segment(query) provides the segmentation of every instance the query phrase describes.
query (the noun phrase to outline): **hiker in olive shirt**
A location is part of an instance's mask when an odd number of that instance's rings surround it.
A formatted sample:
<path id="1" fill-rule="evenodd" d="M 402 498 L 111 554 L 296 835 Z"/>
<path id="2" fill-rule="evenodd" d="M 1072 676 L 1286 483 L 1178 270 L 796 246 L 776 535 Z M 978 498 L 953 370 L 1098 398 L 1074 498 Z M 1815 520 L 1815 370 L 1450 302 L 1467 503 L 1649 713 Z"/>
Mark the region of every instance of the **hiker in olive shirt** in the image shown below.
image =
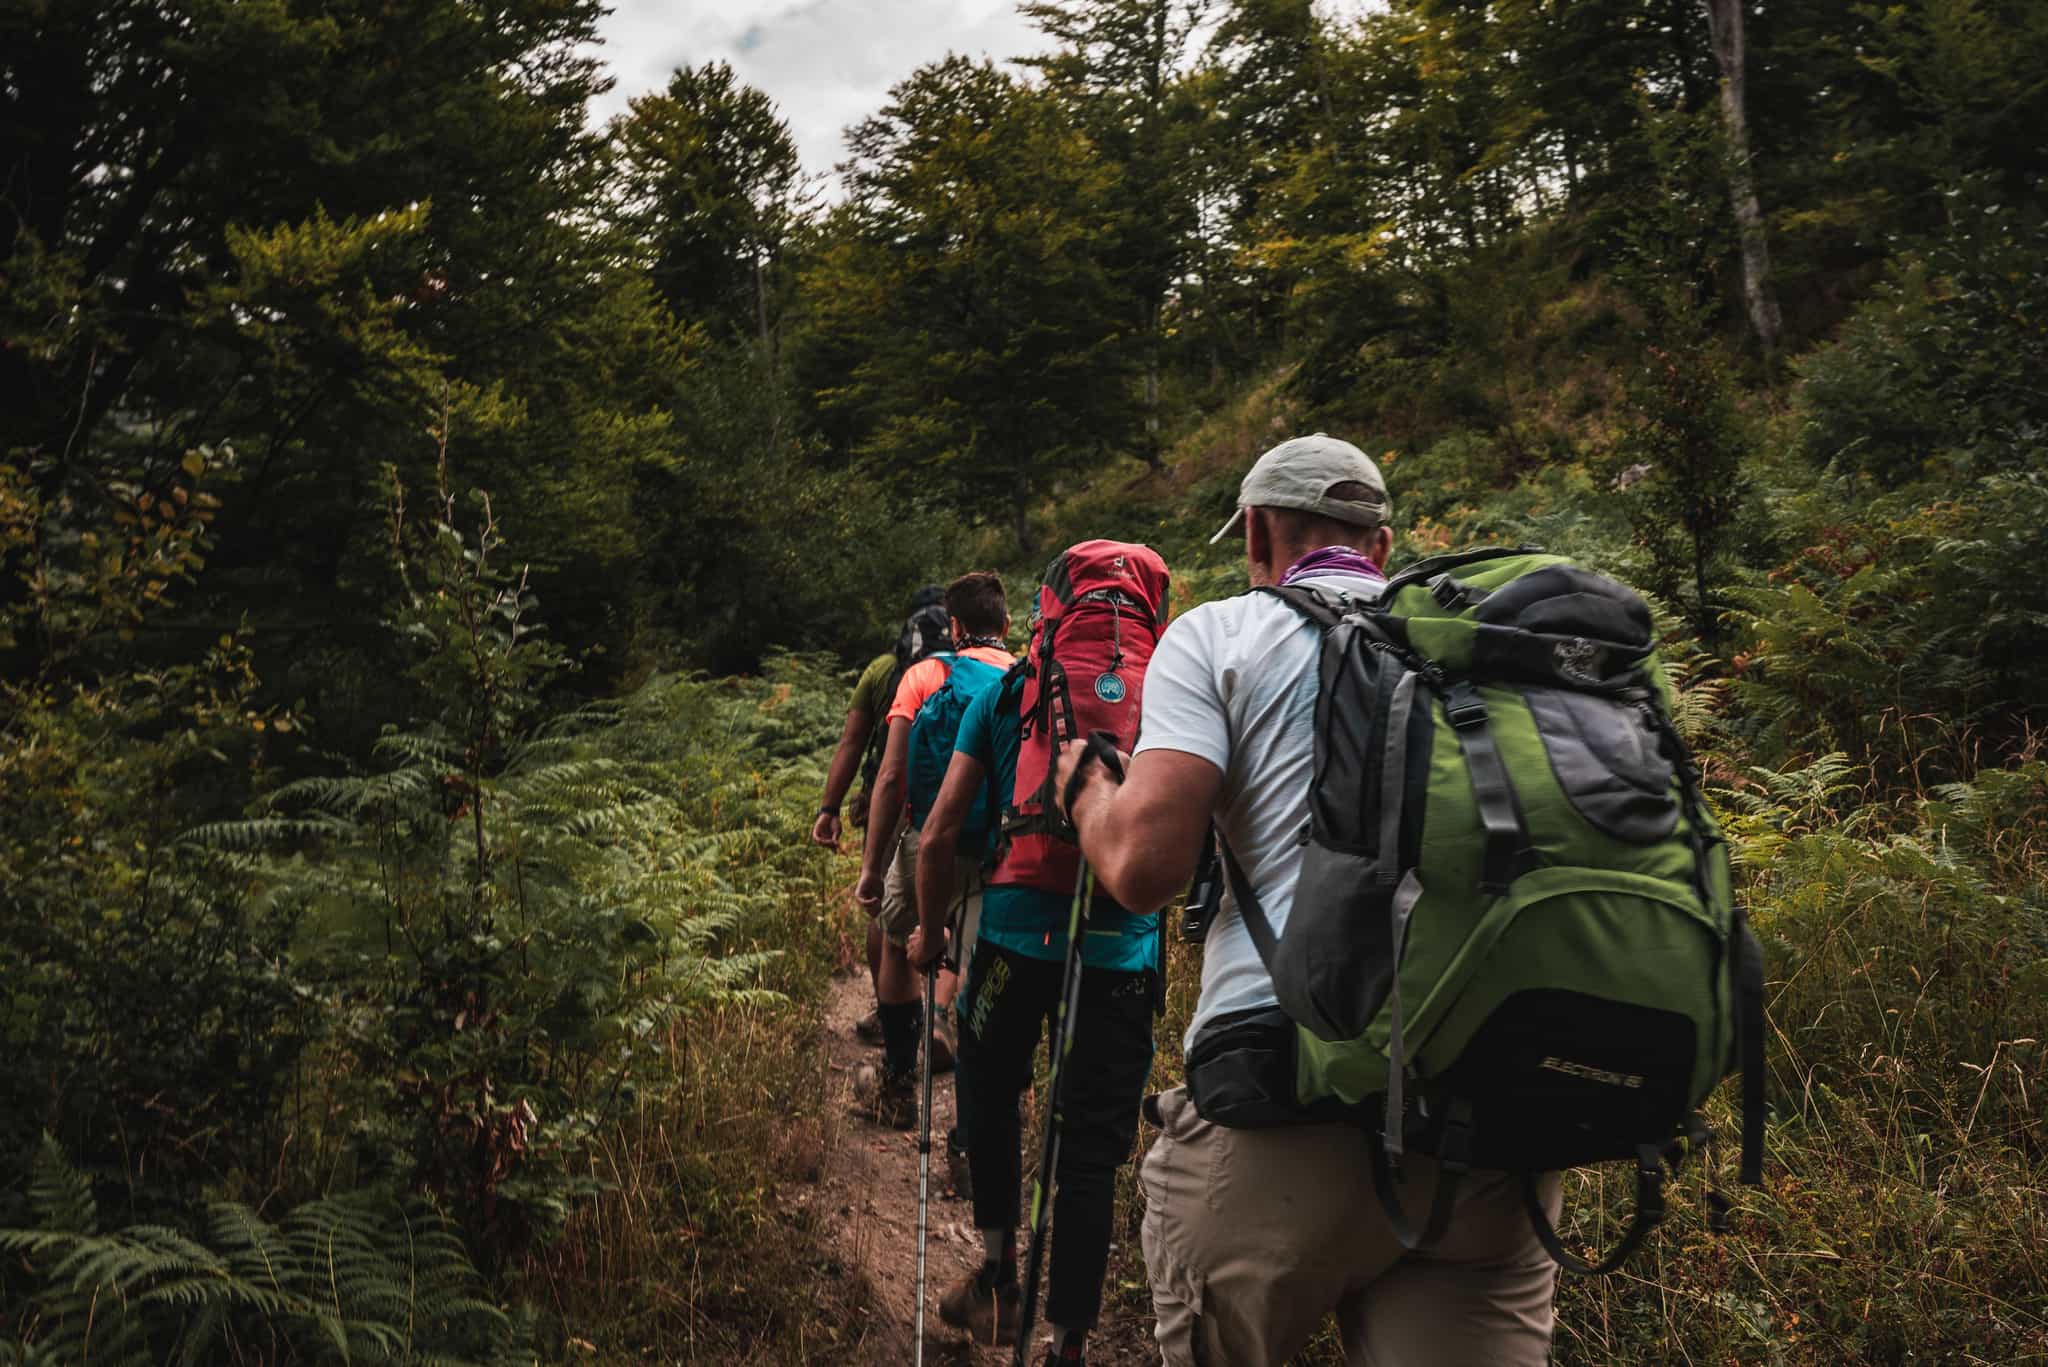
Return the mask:
<path id="1" fill-rule="evenodd" d="M 811 834 L 813 843 L 837 850 L 842 836 L 841 807 L 857 771 L 862 779 L 862 791 L 854 798 L 852 825 L 863 828 L 881 754 L 882 723 L 903 672 L 911 665 L 950 644 L 943 588 L 933 583 L 915 592 L 895 648 L 874 658 L 864 670 L 852 692 L 841 737 L 828 769 L 827 780 Z M 879 1001 L 879 975 L 883 941 L 880 925 L 870 918 L 866 936 L 866 957 L 871 983 Z M 878 1011 L 871 1011 L 856 1024 L 856 1035 L 870 1044 L 882 1043 Z"/>

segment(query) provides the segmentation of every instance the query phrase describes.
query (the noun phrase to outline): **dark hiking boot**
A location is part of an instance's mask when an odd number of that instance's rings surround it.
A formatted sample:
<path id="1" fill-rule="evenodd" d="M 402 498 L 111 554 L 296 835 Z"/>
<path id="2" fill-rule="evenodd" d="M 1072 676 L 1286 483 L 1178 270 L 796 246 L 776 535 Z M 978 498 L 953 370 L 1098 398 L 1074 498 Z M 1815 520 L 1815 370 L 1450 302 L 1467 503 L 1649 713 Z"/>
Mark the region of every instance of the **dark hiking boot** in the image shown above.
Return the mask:
<path id="1" fill-rule="evenodd" d="M 940 1319 L 948 1325 L 966 1330 L 977 1344 L 1003 1346 L 1015 1343 L 1021 1312 L 1021 1295 L 1013 1274 L 1008 1281 L 996 1281 L 985 1267 L 965 1277 L 942 1295 L 939 1304 Z"/>
<path id="2" fill-rule="evenodd" d="M 884 1040 L 878 1010 L 872 1009 L 854 1024 L 854 1032 L 858 1040 L 869 1045 L 880 1046 Z"/>
<path id="3" fill-rule="evenodd" d="M 916 1077 L 907 1072 L 892 1072 L 874 1065 L 863 1065 L 856 1074 L 854 1084 L 854 1102 L 859 1113 L 878 1124 L 900 1130 L 915 1128 L 918 1118 L 918 1090 Z"/>
<path id="4" fill-rule="evenodd" d="M 961 1145 L 956 1135 L 949 1135 L 947 1143 L 947 1171 L 954 1195 L 960 1200 L 972 1201 L 971 1170 L 966 1149 Z"/>
<path id="5" fill-rule="evenodd" d="M 1077 1338 L 1063 1344 L 1049 1342 L 1046 1353 L 1041 1361 L 1041 1367 L 1085 1367 L 1085 1359 L 1082 1341 Z"/>

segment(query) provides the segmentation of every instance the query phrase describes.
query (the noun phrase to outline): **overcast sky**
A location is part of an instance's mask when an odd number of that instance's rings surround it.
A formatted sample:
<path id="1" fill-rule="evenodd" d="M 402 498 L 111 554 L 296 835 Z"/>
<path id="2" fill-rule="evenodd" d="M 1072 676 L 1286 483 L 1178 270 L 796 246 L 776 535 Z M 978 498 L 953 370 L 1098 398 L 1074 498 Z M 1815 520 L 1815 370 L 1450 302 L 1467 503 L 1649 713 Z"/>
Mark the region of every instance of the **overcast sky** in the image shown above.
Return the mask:
<path id="1" fill-rule="evenodd" d="M 824 175 L 844 156 L 842 130 L 882 107 L 889 89 L 919 66 L 953 52 L 1004 59 L 1045 51 L 1050 44 L 1016 12 L 1014 0 L 611 0 L 613 12 L 604 24 L 604 57 L 617 81 L 614 90 L 592 108 L 598 122 L 624 111 L 630 97 L 663 87 L 673 69 L 721 59 L 730 63 L 740 78 L 774 98 L 792 130 L 808 171 Z M 1324 14 L 1359 12 L 1376 0 L 1319 0 Z"/>
<path id="2" fill-rule="evenodd" d="M 725 59 L 742 79 L 776 100 L 796 139 L 808 171 L 825 174 L 843 155 L 842 130 L 882 107 L 889 88 L 919 66 L 953 52 L 1002 59 L 1041 50 L 1043 37 L 1017 13 L 1011 0 L 612 0 L 614 11 L 604 25 L 605 53 L 617 86 L 592 109 L 599 121 L 624 110 L 629 97 L 663 87 L 674 68 Z"/>

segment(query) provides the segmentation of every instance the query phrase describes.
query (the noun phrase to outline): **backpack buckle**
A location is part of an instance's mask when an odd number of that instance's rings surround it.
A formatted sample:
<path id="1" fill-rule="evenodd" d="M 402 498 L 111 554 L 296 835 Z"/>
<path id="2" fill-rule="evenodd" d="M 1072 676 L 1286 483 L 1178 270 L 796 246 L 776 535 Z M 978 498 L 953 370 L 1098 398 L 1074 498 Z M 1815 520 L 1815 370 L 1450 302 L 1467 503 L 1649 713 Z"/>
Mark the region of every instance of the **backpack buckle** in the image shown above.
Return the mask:
<path id="1" fill-rule="evenodd" d="M 1489 720 L 1487 707 L 1476 686 L 1469 679 L 1454 684 L 1445 700 L 1446 715 L 1455 730 L 1465 730 L 1483 726 Z"/>
<path id="2" fill-rule="evenodd" d="M 1462 1173 L 1470 1169 L 1473 1151 L 1474 1130 L 1472 1105 L 1461 1096 L 1451 1104 L 1436 1146 L 1436 1156 L 1440 1167 L 1451 1172 Z"/>
<path id="3" fill-rule="evenodd" d="M 1447 611 L 1457 611 L 1475 605 L 1489 596 L 1486 591 L 1477 589 L 1454 577 L 1452 573 L 1446 571 L 1426 580 L 1429 592 L 1438 605 Z"/>

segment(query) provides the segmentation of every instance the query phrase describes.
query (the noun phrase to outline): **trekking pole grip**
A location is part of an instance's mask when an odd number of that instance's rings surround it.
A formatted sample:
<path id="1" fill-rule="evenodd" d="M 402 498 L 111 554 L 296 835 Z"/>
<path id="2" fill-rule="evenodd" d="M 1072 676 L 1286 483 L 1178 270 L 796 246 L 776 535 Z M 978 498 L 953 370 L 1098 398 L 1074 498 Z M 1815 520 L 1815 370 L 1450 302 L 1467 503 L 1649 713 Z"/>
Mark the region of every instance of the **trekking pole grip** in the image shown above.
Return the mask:
<path id="1" fill-rule="evenodd" d="M 1097 729 L 1090 732 L 1085 742 L 1082 755 L 1069 779 L 1060 801 L 1061 814 L 1071 826 L 1073 805 L 1085 788 L 1089 777 L 1091 765 L 1098 763 L 1110 771 L 1120 785 L 1124 781 L 1125 773 L 1114 734 L 1105 730 Z"/>

